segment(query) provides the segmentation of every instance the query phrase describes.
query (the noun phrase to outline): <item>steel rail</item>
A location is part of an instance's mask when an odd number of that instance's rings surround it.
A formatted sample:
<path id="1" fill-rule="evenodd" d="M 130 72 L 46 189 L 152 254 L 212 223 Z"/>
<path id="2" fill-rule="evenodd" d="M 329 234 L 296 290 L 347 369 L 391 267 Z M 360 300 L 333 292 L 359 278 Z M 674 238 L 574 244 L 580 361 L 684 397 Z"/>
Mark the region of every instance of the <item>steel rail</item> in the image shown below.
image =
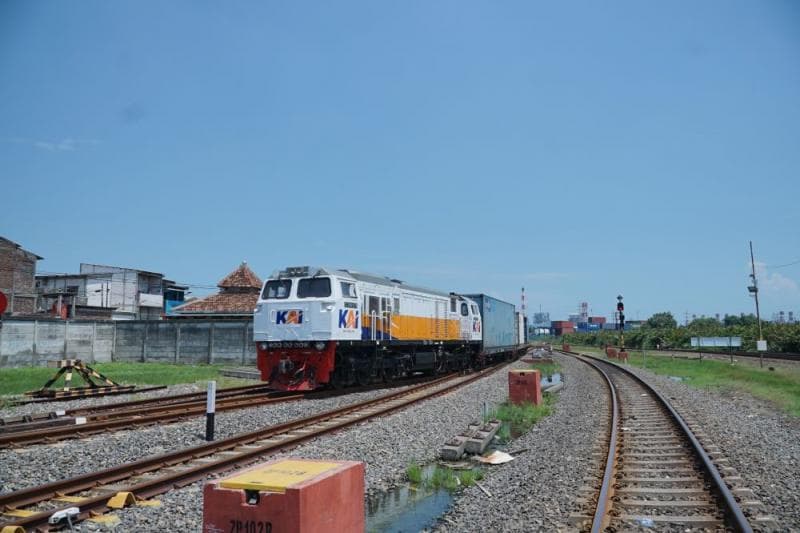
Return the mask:
<path id="1" fill-rule="evenodd" d="M 598 533 L 603 530 L 606 523 L 610 499 L 613 495 L 613 482 L 617 467 L 616 462 L 619 439 L 618 435 L 619 419 L 619 402 L 616 388 L 609 376 L 597 365 L 593 362 L 585 361 L 596 369 L 603 377 L 608 387 L 612 404 L 610 426 L 609 444 L 601 487 L 592 523 L 591 533 Z"/>
<path id="2" fill-rule="evenodd" d="M 758 358 L 763 356 L 766 359 L 771 359 L 791 361 L 800 361 L 800 354 L 784 352 L 758 352 L 736 351 L 725 352 L 721 351 L 700 350 L 683 348 L 659 348 L 652 351 L 662 352 L 697 353 L 707 355 L 715 355 L 729 357 L 732 355 L 749 358 Z"/>
<path id="3" fill-rule="evenodd" d="M 611 366 L 632 378 L 647 390 L 667 412 L 672 420 L 676 423 L 683 434 L 692 446 L 692 450 L 701 463 L 705 472 L 711 480 L 711 488 L 716 494 L 723 507 L 726 525 L 737 532 L 752 533 L 752 529 L 741 508 L 711 459 L 708 455 L 699 441 L 680 415 L 664 396 L 643 379 L 628 369 L 620 365 L 586 354 L 561 350 L 555 350 L 561 353 L 573 356 L 584 361 L 588 359 Z M 592 366 L 596 368 L 608 379 L 607 374 L 592 363 Z M 604 476 L 604 485 L 606 480 Z"/>
<path id="4" fill-rule="evenodd" d="M 131 492 L 138 498 L 148 498 L 201 479 L 209 474 L 225 471 L 236 465 L 249 463 L 260 457 L 320 436 L 406 407 L 414 403 L 438 396 L 475 381 L 505 366 L 501 364 L 481 371 L 463 379 L 456 375 L 445 376 L 410 388 L 296 420 L 171 453 L 150 457 L 124 465 L 6 494 L 0 494 L 0 508 L 17 508 L 41 503 L 50 499 L 100 487 L 105 484 L 114 483 L 133 476 L 188 462 L 222 452 L 233 451 L 234 455 L 127 487 L 124 491 Z M 278 442 L 240 451 L 235 448 L 311 426 L 322 421 L 355 414 L 360 410 L 369 410 L 361 415 L 352 416 L 328 426 L 288 437 Z M 35 528 L 45 525 L 51 515 L 70 506 L 44 511 L 8 522 L 0 523 L 0 527 L 13 526 Z M 80 518 L 84 519 L 93 514 L 107 511 L 106 503 L 116 491 L 87 498 L 79 503 L 81 511 Z M 456 382 L 401 402 L 391 402 L 439 385 L 448 381 Z M 375 410 L 379 404 L 389 404 Z"/>
<path id="5" fill-rule="evenodd" d="M 36 419 L 30 422 L 17 422 L 0 427 L 0 449 L 9 447 L 56 441 L 73 438 L 83 438 L 107 431 L 133 428 L 137 426 L 174 422 L 205 414 L 206 398 L 199 400 L 189 399 L 179 402 L 147 406 L 128 410 L 119 409 L 87 416 L 87 422 L 79 424 L 72 418 L 61 417 Z M 220 412 L 303 399 L 321 399 L 354 393 L 418 383 L 431 380 L 427 377 L 344 389 L 335 391 L 325 390 L 300 392 L 268 390 L 265 398 L 258 392 L 265 386 L 250 386 L 224 394 L 217 404 L 217 411 Z"/>
<path id="6" fill-rule="evenodd" d="M 188 407 L 163 408 L 151 413 L 127 415 L 109 420 L 103 419 L 81 424 L 61 425 L 40 429 L 25 431 L 15 431 L 0 434 L 0 449 L 16 446 L 47 442 L 52 442 L 72 438 L 80 438 L 107 431 L 124 429 L 139 426 L 178 421 L 187 418 L 204 415 L 206 407 L 202 404 Z M 217 412 L 221 412 L 295 400 L 302 398 L 302 393 L 292 396 L 287 396 L 260 398 L 231 398 L 217 404 Z"/>
<path id="7" fill-rule="evenodd" d="M 160 386 L 155 386 L 138 389 L 132 389 L 103 391 L 99 393 L 94 393 L 88 392 L 84 394 L 80 394 L 60 395 L 52 397 L 36 397 L 28 399 L 20 398 L 9 400 L 9 403 L 16 405 L 38 404 L 60 402 L 104 397 L 128 394 L 133 394 L 157 390 L 166 389 L 165 385 Z"/>

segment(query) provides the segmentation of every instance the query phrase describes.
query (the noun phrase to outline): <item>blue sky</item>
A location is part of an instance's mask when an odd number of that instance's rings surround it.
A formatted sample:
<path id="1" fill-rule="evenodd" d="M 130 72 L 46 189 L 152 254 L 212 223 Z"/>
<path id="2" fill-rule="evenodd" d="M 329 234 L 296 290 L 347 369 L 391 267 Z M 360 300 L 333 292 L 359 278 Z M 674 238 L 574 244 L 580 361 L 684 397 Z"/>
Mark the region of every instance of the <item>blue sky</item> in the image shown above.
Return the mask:
<path id="1" fill-rule="evenodd" d="M 531 309 L 542 308 L 558 319 L 588 300 L 594 314 L 610 314 L 618 293 L 625 295 L 629 319 L 668 309 L 677 315 L 751 312 L 753 305 L 746 292 L 750 238 L 754 241 L 762 282 L 762 307 L 766 316 L 781 309 L 800 314 L 800 264 L 772 268 L 800 259 L 800 6 L 792 1 L 626 2 L 147 2 L 0 2 L 0 233 L 45 257 L 40 271 L 73 272 L 82 261 L 152 269 L 180 281 L 211 286 L 244 259 L 263 277 L 285 265 L 322 264 L 376 272 L 445 290 L 486 292 L 516 302 L 524 284 Z"/>

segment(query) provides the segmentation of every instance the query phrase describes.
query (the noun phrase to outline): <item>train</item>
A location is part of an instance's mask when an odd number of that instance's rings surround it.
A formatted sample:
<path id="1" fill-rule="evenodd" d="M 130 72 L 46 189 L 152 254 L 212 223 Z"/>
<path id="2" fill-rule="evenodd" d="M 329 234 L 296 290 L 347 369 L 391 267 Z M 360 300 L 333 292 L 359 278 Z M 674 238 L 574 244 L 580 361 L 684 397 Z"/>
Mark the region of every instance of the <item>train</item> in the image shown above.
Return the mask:
<path id="1" fill-rule="evenodd" d="M 366 385 L 379 379 L 388 382 L 419 372 L 431 374 L 481 367 L 498 358 L 507 358 L 520 350 L 525 340 L 519 324 L 521 319 L 514 305 L 484 294 L 462 294 L 443 292 L 410 285 L 397 279 L 345 269 L 302 266 L 276 270 L 264 283 L 254 313 L 254 340 L 261 379 L 279 390 L 298 391 Z"/>

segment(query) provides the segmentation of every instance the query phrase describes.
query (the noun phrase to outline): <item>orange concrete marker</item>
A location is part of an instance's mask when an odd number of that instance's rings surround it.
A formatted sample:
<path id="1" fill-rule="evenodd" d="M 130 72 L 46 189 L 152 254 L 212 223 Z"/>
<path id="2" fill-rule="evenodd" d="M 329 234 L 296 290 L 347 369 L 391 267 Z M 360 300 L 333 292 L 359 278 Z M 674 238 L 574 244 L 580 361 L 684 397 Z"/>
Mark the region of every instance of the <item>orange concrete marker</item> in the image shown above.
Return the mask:
<path id="1" fill-rule="evenodd" d="M 537 405 L 542 404 L 541 374 L 539 370 L 513 370 L 508 372 L 509 388 L 509 398 L 512 403 L 518 405 L 527 402 Z"/>
<path id="2" fill-rule="evenodd" d="M 562 346 L 562 351 L 570 352 L 571 351 L 571 347 L 570 344 L 566 343 L 563 343 Z"/>
<path id="3" fill-rule="evenodd" d="M 619 360 L 622 361 L 627 362 L 628 360 L 628 352 L 623 350 L 617 353 L 617 355 Z"/>
<path id="4" fill-rule="evenodd" d="M 618 354 L 617 349 L 610 346 L 606 348 L 606 353 L 609 358 L 617 358 Z"/>
<path id="5" fill-rule="evenodd" d="M 322 531 L 340 532 L 365 531 L 364 502 L 364 463 L 349 461 L 325 461 L 289 458 L 269 462 L 240 472 L 230 477 L 207 483 L 204 488 L 203 533 L 264 533 L 293 532 L 308 533 Z"/>

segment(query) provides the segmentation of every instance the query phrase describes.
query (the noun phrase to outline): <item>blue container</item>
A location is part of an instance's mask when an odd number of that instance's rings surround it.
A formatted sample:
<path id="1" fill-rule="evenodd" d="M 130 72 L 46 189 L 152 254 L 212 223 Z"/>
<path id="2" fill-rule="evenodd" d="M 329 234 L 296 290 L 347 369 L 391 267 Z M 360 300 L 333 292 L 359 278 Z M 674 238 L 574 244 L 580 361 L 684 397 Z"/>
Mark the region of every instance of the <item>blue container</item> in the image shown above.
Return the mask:
<path id="1" fill-rule="evenodd" d="M 464 296 L 476 302 L 479 307 L 482 320 L 483 348 L 483 353 L 495 353 L 509 350 L 515 346 L 517 334 L 514 304 L 503 301 L 484 294 L 465 294 Z"/>

